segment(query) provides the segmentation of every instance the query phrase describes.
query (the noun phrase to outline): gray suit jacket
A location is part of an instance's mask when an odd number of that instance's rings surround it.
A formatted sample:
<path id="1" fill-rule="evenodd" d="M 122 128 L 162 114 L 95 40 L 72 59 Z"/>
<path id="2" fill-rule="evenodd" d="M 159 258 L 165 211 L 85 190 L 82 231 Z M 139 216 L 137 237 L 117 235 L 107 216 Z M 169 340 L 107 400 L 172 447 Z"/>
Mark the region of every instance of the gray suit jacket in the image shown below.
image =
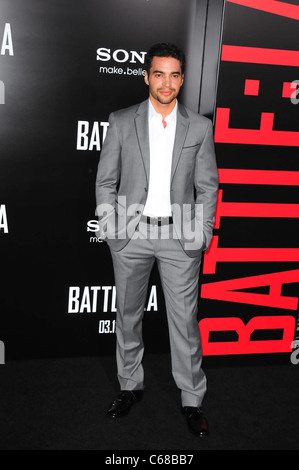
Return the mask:
<path id="1" fill-rule="evenodd" d="M 149 182 L 150 164 L 148 118 L 148 99 L 140 104 L 112 113 L 109 117 L 109 128 L 101 152 L 96 181 L 96 197 L 97 207 L 96 214 L 99 218 L 100 229 L 98 235 L 102 238 L 106 238 L 111 249 L 119 251 L 127 244 L 138 226 L 146 200 Z M 177 125 L 174 145 L 171 178 L 171 202 L 173 210 L 173 221 L 176 234 L 187 254 L 192 257 L 207 249 L 212 236 L 218 187 L 218 175 L 214 147 L 212 124 L 210 120 L 193 112 L 178 103 Z"/>

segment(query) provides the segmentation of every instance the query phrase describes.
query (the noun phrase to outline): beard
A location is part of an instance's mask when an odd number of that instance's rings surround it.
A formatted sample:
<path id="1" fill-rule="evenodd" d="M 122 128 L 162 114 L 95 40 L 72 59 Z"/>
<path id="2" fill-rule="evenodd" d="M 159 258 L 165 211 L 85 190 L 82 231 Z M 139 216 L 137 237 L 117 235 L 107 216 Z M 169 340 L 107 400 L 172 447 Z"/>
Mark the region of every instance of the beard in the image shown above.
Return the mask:
<path id="1" fill-rule="evenodd" d="M 165 96 L 159 92 L 161 91 L 159 90 L 156 91 L 158 92 L 152 93 L 159 103 L 164 104 L 169 104 L 174 100 L 176 99 L 178 93 L 176 93 L 176 91 L 172 89 L 168 91 L 172 92 L 168 95 Z"/>

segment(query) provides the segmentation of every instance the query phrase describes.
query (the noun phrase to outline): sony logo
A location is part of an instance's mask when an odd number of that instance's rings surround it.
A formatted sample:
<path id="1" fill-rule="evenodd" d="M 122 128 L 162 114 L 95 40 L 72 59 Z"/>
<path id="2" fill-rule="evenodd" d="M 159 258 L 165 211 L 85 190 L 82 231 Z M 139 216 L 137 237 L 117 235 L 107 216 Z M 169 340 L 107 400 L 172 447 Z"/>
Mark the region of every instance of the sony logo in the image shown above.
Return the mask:
<path id="1" fill-rule="evenodd" d="M 124 49 L 117 49 L 113 51 L 110 49 L 102 47 L 97 49 L 97 60 L 104 61 L 108 61 L 112 59 L 117 62 L 120 63 L 128 62 L 133 63 L 139 62 L 143 64 L 145 58 L 146 52 L 128 51 Z"/>

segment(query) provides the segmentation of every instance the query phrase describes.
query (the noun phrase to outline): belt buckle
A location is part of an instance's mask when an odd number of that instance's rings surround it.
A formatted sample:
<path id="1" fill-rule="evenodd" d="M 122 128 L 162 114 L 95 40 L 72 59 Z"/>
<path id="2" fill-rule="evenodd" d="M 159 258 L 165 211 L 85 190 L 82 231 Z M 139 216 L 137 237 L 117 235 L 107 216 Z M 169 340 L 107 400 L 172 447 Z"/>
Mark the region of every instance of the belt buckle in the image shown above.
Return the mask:
<path id="1" fill-rule="evenodd" d="M 166 225 L 171 223 L 172 217 L 164 216 L 166 217 L 154 217 L 150 216 L 148 217 L 147 218 L 147 223 L 154 226 L 159 226 Z"/>

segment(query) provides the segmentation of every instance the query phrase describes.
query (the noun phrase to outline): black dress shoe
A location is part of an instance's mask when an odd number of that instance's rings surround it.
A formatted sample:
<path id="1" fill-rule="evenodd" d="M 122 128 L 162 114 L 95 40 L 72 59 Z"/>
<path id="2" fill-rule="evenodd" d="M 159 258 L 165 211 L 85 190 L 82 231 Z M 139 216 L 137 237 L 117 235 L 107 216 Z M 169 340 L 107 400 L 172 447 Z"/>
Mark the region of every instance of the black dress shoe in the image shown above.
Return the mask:
<path id="1" fill-rule="evenodd" d="M 121 391 L 120 393 L 107 409 L 106 414 L 114 418 L 121 416 L 129 412 L 133 404 L 141 400 L 142 396 L 142 390 L 138 390 L 134 391 Z"/>
<path id="2" fill-rule="evenodd" d="M 200 437 L 204 437 L 208 435 L 208 424 L 206 419 L 203 415 L 203 412 L 201 407 L 183 407 L 183 413 L 185 414 L 188 426 L 193 433 Z"/>

